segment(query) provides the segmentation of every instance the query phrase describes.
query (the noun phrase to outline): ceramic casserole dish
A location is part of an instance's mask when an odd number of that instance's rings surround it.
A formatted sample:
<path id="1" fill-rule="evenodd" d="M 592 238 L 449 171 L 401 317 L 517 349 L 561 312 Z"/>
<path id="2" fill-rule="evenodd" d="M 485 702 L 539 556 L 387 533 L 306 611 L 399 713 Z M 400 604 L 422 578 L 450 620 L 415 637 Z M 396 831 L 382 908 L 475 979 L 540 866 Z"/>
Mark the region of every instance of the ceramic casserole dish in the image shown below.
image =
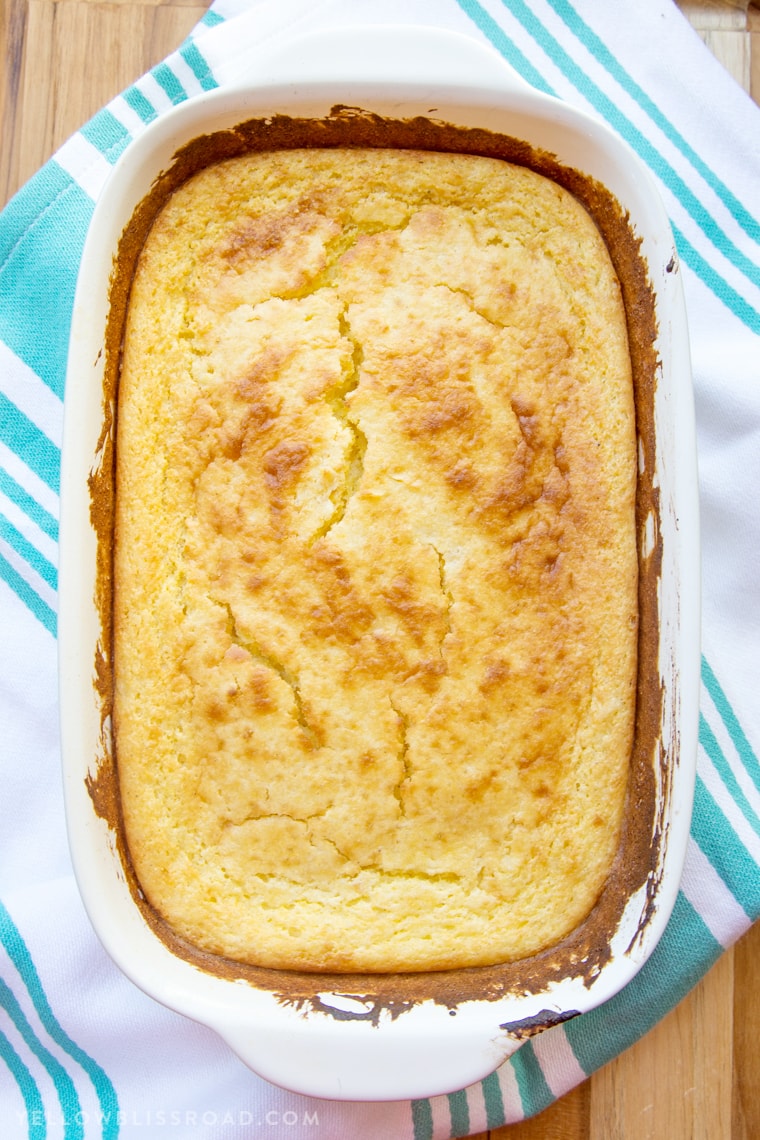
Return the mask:
<path id="1" fill-rule="evenodd" d="M 699 564 L 695 442 L 687 331 L 678 260 L 667 218 L 651 180 L 628 148 L 601 123 L 526 85 L 491 49 L 468 39 L 428 28 L 343 28 L 296 40 L 250 60 L 251 80 L 192 99 L 158 120 L 124 151 L 97 205 L 85 247 L 74 309 L 65 402 L 60 552 L 60 688 L 65 805 L 75 873 L 88 915 L 106 950 L 132 982 L 161 1003 L 216 1030 L 257 1074 L 298 1093 L 347 1100 L 413 1099 L 459 1089 L 488 1075 L 531 1035 L 602 1004 L 631 980 L 658 943 L 675 901 L 688 839 L 695 768 L 699 664 Z M 140 896 L 121 835 L 110 717 L 109 547 L 118 315 L 126 301 L 112 281 L 115 259 L 159 187 L 178 183 L 210 140 L 221 140 L 222 153 L 234 153 L 255 135 L 280 146 L 317 121 L 330 145 L 388 138 L 390 144 L 487 150 L 496 137 L 516 159 L 536 157 L 570 186 L 601 186 L 611 224 L 624 229 L 635 266 L 627 304 L 638 306 L 632 351 L 638 360 L 640 429 L 638 519 L 642 625 L 636 738 L 623 839 L 614 874 L 590 920 L 560 946 L 510 965 L 415 975 L 313 975 L 251 968 L 191 951 L 174 940 Z"/>

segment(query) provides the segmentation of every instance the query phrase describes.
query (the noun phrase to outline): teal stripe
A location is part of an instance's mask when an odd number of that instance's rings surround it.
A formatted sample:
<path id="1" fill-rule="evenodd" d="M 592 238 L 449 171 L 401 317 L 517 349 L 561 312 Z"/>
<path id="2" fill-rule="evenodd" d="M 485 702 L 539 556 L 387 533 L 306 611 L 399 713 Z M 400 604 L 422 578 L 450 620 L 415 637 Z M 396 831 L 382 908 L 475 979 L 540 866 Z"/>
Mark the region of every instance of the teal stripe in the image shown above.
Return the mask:
<path id="1" fill-rule="evenodd" d="M 489 13 L 475 0 L 457 0 L 459 6 L 462 10 L 488 39 L 492 45 L 531 85 L 547 94 L 554 94 L 553 90 Z"/>
<path id="2" fill-rule="evenodd" d="M 100 1065 L 95 1061 L 67 1035 L 54 1016 L 30 953 L 5 906 L 0 901 L 0 939 L 26 986 L 41 1022 L 53 1041 L 79 1064 L 94 1086 L 99 1102 L 103 1120 L 102 1140 L 116 1140 L 119 1129 L 119 1107 L 117 1095 L 111 1081 Z"/>
<path id="3" fill-rule="evenodd" d="M 671 226 L 680 258 L 702 281 L 727 308 L 754 333 L 760 334 L 760 314 L 710 266 L 706 260 L 686 238 L 671 219 Z"/>
<path id="4" fill-rule="evenodd" d="M 686 995 L 721 955 L 724 949 L 714 938 L 703 921 L 685 897 L 679 892 L 671 919 L 661 940 L 634 980 L 606 1003 L 594 1010 L 572 1019 L 565 1024 L 565 1033 L 581 1068 L 589 1075 L 628 1048 L 647 1032 Z"/>
<path id="5" fill-rule="evenodd" d="M 102 109 L 79 131 L 112 165 L 131 140 L 131 136 L 129 132 L 108 109 Z"/>
<path id="6" fill-rule="evenodd" d="M 432 1108 L 429 1100 L 426 1099 L 422 1100 L 413 1100 L 411 1103 L 411 1109 L 413 1128 L 413 1134 L 414 1140 L 432 1140 L 433 1136 L 433 1127 Z"/>
<path id="7" fill-rule="evenodd" d="M 164 62 L 152 69 L 151 73 L 156 80 L 175 105 L 187 99 L 187 93 L 175 74 Z"/>
<path id="8" fill-rule="evenodd" d="M 42 203 L 33 195 L 39 211 L 8 250 L 8 255 L 0 268 L 0 294 L 5 298 L 0 308 L 0 338 L 23 361 L 62 399 L 64 389 L 71 315 L 81 253 L 92 214 L 94 203 L 74 181 L 66 175 L 66 185 L 54 198 Z M 57 166 L 52 159 L 48 165 Z"/>
<path id="9" fill-rule="evenodd" d="M 18 597 L 34 616 L 48 631 L 55 638 L 57 634 L 57 615 L 39 596 L 31 587 L 6 560 L 1 554 L 0 556 L 0 577 Z"/>
<path id="10" fill-rule="evenodd" d="M 702 779 L 698 775 L 695 786 L 692 832 L 693 839 L 744 911 L 753 921 L 760 916 L 760 881 L 757 864 L 737 835 L 724 813 L 710 793 Z"/>
<path id="11" fill-rule="evenodd" d="M 485 1105 L 487 1125 L 488 1129 L 501 1127 L 505 1122 L 505 1113 L 501 1086 L 497 1071 L 487 1077 L 481 1082 L 481 1086 Z"/>
<path id="12" fill-rule="evenodd" d="M 181 47 L 180 54 L 191 69 L 198 80 L 203 90 L 215 89 L 218 85 L 206 60 L 193 42 L 189 41 Z"/>
<path id="13" fill-rule="evenodd" d="M 22 457 L 27 466 L 49 487 L 57 493 L 59 489 L 60 471 L 60 449 L 2 393 L 0 393 L 0 440 L 14 452 Z"/>
<path id="14" fill-rule="evenodd" d="M 748 773 L 757 787 L 760 788 L 760 763 L 734 711 L 707 660 L 703 656 L 702 661 L 702 680 L 711 698 Z"/>
<path id="15" fill-rule="evenodd" d="M 461 1090 L 447 1095 L 451 1125 L 450 1135 L 452 1138 L 470 1136 L 470 1121 L 469 1108 L 466 1091 Z"/>
<path id="16" fill-rule="evenodd" d="M 204 15 L 199 22 L 199 23 L 208 27 L 212 27 L 224 22 L 224 18 L 214 11 L 209 10 Z"/>
<path id="17" fill-rule="evenodd" d="M 59 534 L 58 521 L 44 508 L 2 468 L 0 468 L 0 491 L 13 502 L 45 533 L 56 542 Z"/>
<path id="18" fill-rule="evenodd" d="M 134 86 L 128 89 L 123 93 L 123 97 L 132 110 L 139 116 L 144 123 L 148 123 L 152 121 L 156 118 L 158 113 L 150 101 Z"/>
<path id="19" fill-rule="evenodd" d="M 23 1098 L 26 1111 L 28 1140 L 46 1140 L 47 1130 L 43 1101 L 38 1088 L 28 1068 L 18 1055 L 8 1038 L 0 1030 L 0 1055 L 17 1084 Z"/>
<path id="20" fill-rule="evenodd" d="M 668 139 L 686 158 L 724 204 L 736 222 L 756 241 L 760 241 L 760 222 L 752 215 L 718 176 L 704 161 L 643 90 L 624 69 L 606 46 L 566 0 L 547 0 L 547 2 L 579 40 L 619 84 L 649 116 Z"/>
<path id="21" fill-rule="evenodd" d="M 722 781 L 735 803 L 742 813 L 754 832 L 760 836 L 760 819 L 748 800 L 729 764 L 715 736 L 703 715 L 700 712 L 699 725 L 699 741 L 712 762 Z"/>
<path id="22" fill-rule="evenodd" d="M 27 1046 L 44 1067 L 53 1081 L 62 1110 L 65 1140 L 82 1140 L 83 1136 L 81 1105 L 73 1082 L 61 1064 L 43 1045 L 32 1028 L 13 992 L 4 980 L 0 978 L 0 1003 L 4 1008 Z"/>
<path id="23" fill-rule="evenodd" d="M 502 0 L 552 61 L 620 135 L 631 145 L 675 196 L 715 247 L 756 286 L 760 287 L 760 268 L 732 243 L 703 204 L 659 151 L 620 110 L 615 104 L 574 61 L 522 0 Z"/>
<path id="24" fill-rule="evenodd" d="M 0 536 L 52 589 L 57 590 L 57 570 L 17 528 L 0 512 Z"/>
<path id="25" fill-rule="evenodd" d="M 533 1116 L 550 1105 L 555 1099 L 547 1083 L 530 1040 L 526 1041 L 512 1057 L 512 1063 L 517 1082 L 525 1117 Z"/>

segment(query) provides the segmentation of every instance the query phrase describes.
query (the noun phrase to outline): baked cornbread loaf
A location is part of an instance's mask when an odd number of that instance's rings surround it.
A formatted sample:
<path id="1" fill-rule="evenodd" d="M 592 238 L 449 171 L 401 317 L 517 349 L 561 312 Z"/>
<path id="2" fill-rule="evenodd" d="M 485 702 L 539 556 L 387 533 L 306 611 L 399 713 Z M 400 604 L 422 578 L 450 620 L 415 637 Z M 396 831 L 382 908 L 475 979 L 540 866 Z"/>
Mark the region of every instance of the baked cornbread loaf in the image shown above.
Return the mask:
<path id="1" fill-rule="evenodd" d="M 320 971 L 421 971 L 513 961 L 557 942 L 589 914 L 606 879 L 619 842 L 633 729 L 637 662 L 636 443 L 631 371 L 621 293 L 607 250 L 590 216 L 567 191 L 528 168 L 468 155 L 386 150 L 316 149 L 249 155 L 207 167 L 176 191 L 149 232 L 132 287 L 119 388 L 115 549 L 115 741 L 125 831 L 132 863 L 144 895 L 179 935 L 204 950 L 257 965 Z"/>

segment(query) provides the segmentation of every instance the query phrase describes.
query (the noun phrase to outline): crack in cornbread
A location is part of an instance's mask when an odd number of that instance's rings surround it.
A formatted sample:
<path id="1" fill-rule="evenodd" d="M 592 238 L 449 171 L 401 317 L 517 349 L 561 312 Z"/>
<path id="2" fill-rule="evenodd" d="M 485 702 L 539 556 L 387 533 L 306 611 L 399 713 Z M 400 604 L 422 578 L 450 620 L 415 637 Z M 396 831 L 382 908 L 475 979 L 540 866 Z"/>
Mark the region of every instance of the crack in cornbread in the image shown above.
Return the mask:
<path id="1" fill-rule="evenodd" d="M 252 154 L 204 169 L 175 193 L 156 221 L 141 256 L 131 293 L 118 398 L 115 576 L 115 735 L 122 809 L 131 859 L 145 896 L 181 936 L 205 950 L 262 966 L 323 971 L 435 970 L 515 960 L 554 944 L 582 922 L 600 894 L 616 853 L 625 799 L 635 710 L 637 613 L 635 416 L 624 312 L 617 280 L 597 227 L 572 195 L 533 171 L 489 158 L 422 152 L 337 149 Z"/>

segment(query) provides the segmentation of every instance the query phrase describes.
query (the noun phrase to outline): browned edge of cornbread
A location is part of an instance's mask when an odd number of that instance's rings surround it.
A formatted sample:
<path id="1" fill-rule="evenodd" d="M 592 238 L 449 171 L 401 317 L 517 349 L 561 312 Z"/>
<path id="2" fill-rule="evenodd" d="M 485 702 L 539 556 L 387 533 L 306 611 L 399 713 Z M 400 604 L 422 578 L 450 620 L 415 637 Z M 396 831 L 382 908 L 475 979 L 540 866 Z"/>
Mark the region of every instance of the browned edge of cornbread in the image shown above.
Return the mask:
<path id="1" fill-rule="evenodd" d="M 317 976 L 320 988 L 363 997 L 370 1011 L 359 1016 L 376 1022 L 382 1010 L 395 1017 L 420 1000 L 433 1000 L 453 1009 L 461 1000 L 495 1000 L 505 995 L 539 993 L 549 982 L 578 976 L 590 987 L 611 955 L 610 943 L 630 895 L 645 886 L 648 902 L 640 930 L 644 927 L 655 904 L 669 775 L 678 760 L 678 741 L 667 755 L 658 739 L 664 695 L 659 675 L 657 587 L 662 563 L 658 492 L 654 484 L 654 401 L 658 363 L 654 344 L 657 330 L 653 289 L 629 218 L 605 186 L 523 141 L 478 128 L 462 128 L 423 117 L 397 121 L 351 107 L 335 106 L 327 119 L 301 119 L 282 116 L 243 122 L 233 128 L 197 138 L 178 151 L 170 168 L 161 173 L 122 234 L 111 277 L 103 401 L 104 418 L 99 450 L 103 460 L 90 479 L 91 519 L 98 538 L 97 597 L 102 633 L 95 664 L 96 686 L 101 708 L 102 757 L 97 773 L 86 781 L 94 809 L 113 830 L 130 891 L 147 924 L 176 956 L 220 977 L 244 980 L 298 1006 L 326 1009 L 315 995 Z M 115 427 L 121 348 L 131 282 L 137 260 L 153 220 L 175 189 L 204 166 L 252 151 L 338 146 L 397 148 L 469 153 L 521 164 L 557 182 L 581 201 L 595 221 L 607 245 L 622 287 L 633 372 L 640 464 L 637 491 L 637 534 L 639 538 L 639 629 L 637 703 L 630 775 L 620 846 L 610 876 L 592 912 L 566 939 L 534 956 L 503 965 L 404 974 L 336 974 L 278 970 L 241 964 L 200 950 L 178 937 L 145 900 L 130 862 L 120 809 L 117 762 L 111 735 L 112 677 L 112 576 Z M 642 559 L 641 550 L 645 520 L 655 518 L 655 548 Z M 666 796 L 656 794 L 658 785 L 666 790 Z"/>

